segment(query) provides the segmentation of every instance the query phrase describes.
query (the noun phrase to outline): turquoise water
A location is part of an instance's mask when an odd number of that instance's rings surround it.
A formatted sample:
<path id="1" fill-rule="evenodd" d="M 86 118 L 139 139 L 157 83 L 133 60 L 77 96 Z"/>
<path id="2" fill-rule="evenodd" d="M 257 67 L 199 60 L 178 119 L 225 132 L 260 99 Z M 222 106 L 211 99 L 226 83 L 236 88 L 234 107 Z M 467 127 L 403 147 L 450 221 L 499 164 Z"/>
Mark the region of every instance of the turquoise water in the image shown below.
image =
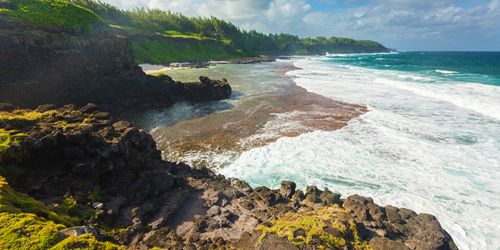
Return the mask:
<path id="1" fill-rule="evenodd" d="M 413 53 L 358 55 L 337 55 L 305 58 L 293 63 L 300 69 L 288 73 L 298 85 L 310 91 L 333 99 L 367 105 L 369 112 L 352 121 L 344 128 L 333 132 L 317 131 L 292 138 L 282 138 L 272 144 L 245 152 L 229 166 L 221 170 L 223 174 L 244 179 L 254 186 L 263 185 L 277 188 L 283 179 L 294 180 L 302 189 L 307 185 L 315 185 L 337 191 L 343 195 L 358 194 L 373 197 L 376 202 L 383 205 L 390 204 L 436 215 L 444 227 L 452 236 L 460 249 L 500 249 L 500 53 L 425 53 Z"/>
<path id="2" fill-rule="evenodd" d="M 430 81 L 450 80 L 464 82 L 475 82 L 500 86 L 500 52 L 408 52 L 406 53 L 378 54 L 371 54 L 351 56 L 333 56 L 329 57 L 331 62 L 348 65 L 384 70 L 391 70 L 421 74 L 433 77 Z"/>

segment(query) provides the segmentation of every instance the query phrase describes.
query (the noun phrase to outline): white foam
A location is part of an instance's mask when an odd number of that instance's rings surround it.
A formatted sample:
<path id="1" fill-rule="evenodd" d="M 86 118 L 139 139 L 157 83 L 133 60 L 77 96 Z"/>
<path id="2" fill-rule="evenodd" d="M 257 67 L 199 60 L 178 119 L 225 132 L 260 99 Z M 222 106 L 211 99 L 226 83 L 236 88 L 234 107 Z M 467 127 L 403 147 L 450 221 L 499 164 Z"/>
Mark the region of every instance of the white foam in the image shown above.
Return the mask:
<path id="1" fill-rule="evenodd" d="M 397 77 L 402 73 L 338 65 L 315 59 L 297 61 L 296 66 L 303 69 L 289 73 L 296 78 L 297 84 L 311 91 L 332 98 L 350 102 L 367 104 L 371 111 L 357 119 L 341 130 L 330 132 L 315 132 L 292 138 L 282 138 L 272 144 L 243 153 L 235 162 L 221 171 L 225 175 L 243 178 L 253 185 L 266 185 L 277 188 L 283 179 L 295 180 L 299 186 L 311 185 L 326 186 L 345 195 L 356 193 L 374 197 L 379 204 L 393 204 L 436 215 L 444 227 L 454 238 L 460 249 L 494 249 L 500 246 L 500 136 L 500 114 L 500 88 L 472 83 L 423 83 L 407 77 Z"/>
<path id="2" fill-rule="evenodd" d="M 434 70 L 438 73 L 445 74 L 456 74 L 460 72 L 455 71 L 445 70 L 441 70 L 437 69 L 439 70 Z"/>

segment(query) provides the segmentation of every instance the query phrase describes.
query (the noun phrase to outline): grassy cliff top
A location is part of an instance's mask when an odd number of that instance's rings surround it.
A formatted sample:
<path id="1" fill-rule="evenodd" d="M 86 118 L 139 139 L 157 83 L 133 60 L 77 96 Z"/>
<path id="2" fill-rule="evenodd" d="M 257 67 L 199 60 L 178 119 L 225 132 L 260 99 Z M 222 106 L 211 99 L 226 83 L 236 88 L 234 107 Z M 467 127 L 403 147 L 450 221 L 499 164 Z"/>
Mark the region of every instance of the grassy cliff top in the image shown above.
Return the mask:
<path id="1" fill-rule="evenodd" d="M 4 3 L 0 7 L 0 14 L 4 14 L 8 17 L 24 21 L 32 24 L 54 26 L 90 32 L 95 25 L 101 23 L 101 19 L 93 12 L 81 6 L 75 4 L 67 0 L 0 0 L 0 3 Z"/>

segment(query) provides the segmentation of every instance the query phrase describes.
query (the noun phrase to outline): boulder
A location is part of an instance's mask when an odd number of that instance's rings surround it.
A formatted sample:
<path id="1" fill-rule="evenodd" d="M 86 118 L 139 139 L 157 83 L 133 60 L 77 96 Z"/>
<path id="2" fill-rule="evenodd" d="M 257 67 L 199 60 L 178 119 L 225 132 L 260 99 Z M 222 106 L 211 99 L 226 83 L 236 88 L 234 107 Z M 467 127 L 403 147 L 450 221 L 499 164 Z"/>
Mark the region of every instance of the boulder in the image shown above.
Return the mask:
<path id="1" fill-rule="evenodd" d="M 91 234 L 95 236 L 95 237 L 99 237 L 99 233 L 98 232 L 94 227 L 86 226 L 79 226 L 75 227 L 72 227 L 64 229 L 59 232 L 58 237 L 62 240 L 68 237 L 73 236 L 80 236 L 86 234 Z"/>
<path id="2" fill-rule="evenodd" d="M 288 181 L 284 181 L 281 183 L 281 187 L 279 191 L 280 195 L 284 197 L 289 199 L 292 198 L 295 193 L 296 185 L 294 182 Z"/>

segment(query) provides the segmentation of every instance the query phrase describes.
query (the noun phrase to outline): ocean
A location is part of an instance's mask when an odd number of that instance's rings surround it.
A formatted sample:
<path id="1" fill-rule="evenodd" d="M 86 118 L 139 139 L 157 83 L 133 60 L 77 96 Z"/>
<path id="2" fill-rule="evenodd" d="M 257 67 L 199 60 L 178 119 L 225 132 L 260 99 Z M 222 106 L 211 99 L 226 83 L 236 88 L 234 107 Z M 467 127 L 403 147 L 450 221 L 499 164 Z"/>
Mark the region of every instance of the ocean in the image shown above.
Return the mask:
<path id="1" fill-rule="evenodd" d="M 350 121 L 346 127 L 335 131 L 315 131 L 295 137 L 283 137 L 270 144 L 243 152 L 237 159 L 218 171 L 228 176 L 242 178 L 254 186 L 263 185 L 276 188 L 285 179 L 296 181 L 298 186 L 315 185 L 337 191 L 343 195 L 358 194 L 373 197 L 376 202 L 383 205 L 388 204 L 410 208 L 418 212 L 436 215 L 443 226 L 452 236 L 460 249 L 500 249 L 500 53 L 476 52 L 413 52 L 409 53 L 336 55 L 302 58 L 293 63 L 299 69 L 287 73 L 297 85 L 317 94 L 337 100 L 366 105 L 370 111 Z"/>

